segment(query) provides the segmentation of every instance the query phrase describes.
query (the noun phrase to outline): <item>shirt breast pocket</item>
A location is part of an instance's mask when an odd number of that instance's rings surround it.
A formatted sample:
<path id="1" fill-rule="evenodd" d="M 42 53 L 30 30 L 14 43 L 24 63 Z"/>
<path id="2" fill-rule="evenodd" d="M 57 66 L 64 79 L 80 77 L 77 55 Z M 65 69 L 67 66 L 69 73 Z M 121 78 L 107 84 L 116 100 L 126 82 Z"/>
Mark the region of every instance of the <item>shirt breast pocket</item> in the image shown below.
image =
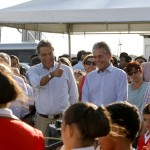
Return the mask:
<path id="1" fill-rule="evenodd" d="M 65 75 L 60 76 L 62 77 L 55 77 L 54 85 L 58 88 L 61 87 L 61 88 L 65 88 L 67 83 L 67 79 Z M 52 78 L 52 80 L 53 80 L 53 79 Z"/>

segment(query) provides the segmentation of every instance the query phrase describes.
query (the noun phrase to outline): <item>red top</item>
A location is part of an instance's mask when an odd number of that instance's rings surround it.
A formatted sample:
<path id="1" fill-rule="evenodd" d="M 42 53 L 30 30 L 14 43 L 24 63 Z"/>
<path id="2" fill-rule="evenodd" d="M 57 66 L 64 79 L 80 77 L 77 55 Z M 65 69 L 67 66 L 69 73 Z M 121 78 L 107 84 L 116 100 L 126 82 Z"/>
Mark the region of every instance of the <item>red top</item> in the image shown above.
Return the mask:
<path id="1" fill-rule="evenodd" d="M 150 138 L 148 139 L 146 143 L 145 142 L 145 134 L 143 134 L 140 138 L 138 142 L 138 146 L 137 150 L 144 150 L 143 147 L 148 145 L 148 142 L 150 145 Z"/>
<path id="2" fill-rule="evenodd" d="M 84 75 L 81 80 L 80 89 L 79 90 L 81 91 L 79 91 L 82 99 L 82 90 L 84 83 L 86 75 Z"/>
<path id="3" fill-rule="evenodd" d="M 0 150 L 43 150 L 45 149 L 45 145 L 43 136 L 42 132 L 34 128 L 23 122 L 22 121 L 9 118 L 2 118 L 4 117 L 0 118 Z"/>

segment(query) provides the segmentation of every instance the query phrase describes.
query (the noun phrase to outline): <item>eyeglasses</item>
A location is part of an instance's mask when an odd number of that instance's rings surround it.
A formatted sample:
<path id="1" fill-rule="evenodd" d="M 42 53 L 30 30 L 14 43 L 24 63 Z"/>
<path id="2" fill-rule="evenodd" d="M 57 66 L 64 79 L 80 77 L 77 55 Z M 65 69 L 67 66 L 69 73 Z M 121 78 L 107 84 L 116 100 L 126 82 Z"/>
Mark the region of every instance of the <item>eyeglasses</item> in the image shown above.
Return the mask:
<path id="1" fill-rule="evenodd" d="M 96 65 L 94 61 L 87 61 L 83 64 L 90 65 L 94 65 L 95 66 Z"/>
<path id="2" fill-rule="evenodd" d="M 137 74 L 139 71 L 139 69 L 137 70 L 126 73 L 129 75 L 127 76 L 132 76 L 133 74 Z"/>

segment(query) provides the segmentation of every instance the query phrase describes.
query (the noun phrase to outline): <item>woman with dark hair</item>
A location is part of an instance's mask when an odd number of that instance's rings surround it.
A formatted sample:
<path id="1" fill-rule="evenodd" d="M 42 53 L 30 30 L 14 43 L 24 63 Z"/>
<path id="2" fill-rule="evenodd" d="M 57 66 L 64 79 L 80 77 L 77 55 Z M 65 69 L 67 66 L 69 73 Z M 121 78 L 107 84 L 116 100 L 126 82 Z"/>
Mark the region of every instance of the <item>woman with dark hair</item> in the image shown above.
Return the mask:
<path id="1" fill-rule="evenodd" d="M 125 70 L 129 78 L 131 83 L 128 86 L 128 102 L 135 105 L 139 108 L 140 112 L 142 109 L 142 108 L 144 97 L 148 84 L 148 82 L 143 81 L 143 73 L 140 63 L 139 63 L 135 61 L 131 62 L 129 62 L 128 65 L 127 65 Z"/>
<path id="2" fill-rule="evenodd" d="M 0 74 L 0 121 L 0 149 L 3 150 L 15 149 L 16 150 L 45 150 L 44 139 L 41 131 L 38 130 L 19 120 L 16 116 L 14 116 L 12 112 L 9 108 L 9 103 L 13 101 L 17 98 L 19 98 L 23 99 L 24 95 L 23 92 L 17 84 L 12 77 L 11 73 L 5 65 L 1 65 Z"/>
<path id="3" fill-rule="evenodd" d="M 112 56 L 111 61 L 111 63 L 114 65 L 112 66 L 118 67 L 118 61 L 116 57 Z"/>
<path id="4" fill-rule="evenodd" d="M 127 102 L 118 102 L 116 103 L 111 104 L 107 106 L 106 107 L 106 108 L 110 114 L 112 123 L 112 129 L 109 135 L 108 135 L 104 137 L 100 137 L 99 140 L 101 146 L 101 150 L 132 150 L 132 144 L 135 139 L 138 135 L 140 130 L 140 117 L 138 108 L 134 105 L 131 104 Z"/>
<path id="5" fill-rule="evenodd" d="M 62 129 L 62 139 L 64 144 L 65 150 L 77 149 L 90 150 L 94 150 L 94 149 L 93 145 L 96 137 L 106 136 L 109 133 L 110 129 L 109 119 L 109 115 L 108 113 L 104 107 L 99 107 L 98 109 L 95 105 L 88 103 L 76 103 L 69 107 L 65 112 L 63 116 Z"/>

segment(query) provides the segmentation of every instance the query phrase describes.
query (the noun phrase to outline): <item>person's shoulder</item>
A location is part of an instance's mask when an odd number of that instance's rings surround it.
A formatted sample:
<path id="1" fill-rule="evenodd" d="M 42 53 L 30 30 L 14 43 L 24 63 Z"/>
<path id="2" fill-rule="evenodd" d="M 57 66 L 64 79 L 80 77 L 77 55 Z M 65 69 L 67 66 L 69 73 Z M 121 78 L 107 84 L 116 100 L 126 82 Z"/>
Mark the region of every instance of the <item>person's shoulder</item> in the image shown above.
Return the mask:
<path id="1" fill-rule="evenodd" d="M 82 61 L 80 61 L 75 65 L 73 66 L 73 70 L 79 69 L 80 70 L 84 71 L 84 67 L 82 63 Z"/>
<path id="2" fill-rule="evenodd" d="M 149 82 L 145 81 L 144 84 L 146 86 L 150 85 L 149 84 Z"/>
<path id="3" fill-rule="evenodd" d="M 16 81 L 20 82 L 24 82 L 24 80 L 20 77 L 14 74 L 13 73 L 13 77 Z"/>
<path id="4" fill-rule="evenodd" d="M 80 66 L 79 62 L 73 66 L 73 69 L 75 69 Z"/>
<path id="5" fill-rule="evenodd" d="M 119 71 L 122 72 L 126 72 L 124 70 L 117 67 L 113 66 L 113 70 Z"/>
<path id="6" fill-rule="evenodd" d="M 40 63 L 38 64 L 37 64 L 33 66 L 30 67 L 28 71 L 29 72 L 35 71 L 39 69 L 44 68 L 42 64 Z"/>
<path id="7" fill-rule="evenodd" d="M 98 74 L 98 70 L 94 70 L 89 73 L 86 75 L 91 75 Z"/>
<path id="8" fill-rule="evenodd" d="M 92 71 L 86 75 L 86 78 L 92 78 L 96 75 L 98 74 L 98 70 L 93 70 L 95 71 Z"/>
<path id="9" fill-rule="evenodd" d="M 30 134 L 32 136 L 38 136 L 43 137 L 43 135 L 41 131 L 31 126 L 24 122 L 19 120 L 14 120 L 16 121 L 13 121 L 16 126 L 18 126 L 18 129 L 19 127 L 21 131 L 27 134 Z"/>
<path id="10" fill-rule="evenodd" d="M 126 72 L 123 70 L 117 67 L 113 67 L 113 71 L 116 73 L 125 74 L 126 76 Z"/>
<path id="11" fill-rule="evenodd" d="M 67 69 L 71 68 L 70 67 L 64 64 L 61 64 L 61 68 Z"/>
<path id="12" fill-rule="evenodd" d="M 70 67 L 66 65 L 62 64 L 61 63 L 61 68 L 65 71 L 69 72 L 73 72 L 73 69 Z"/>

